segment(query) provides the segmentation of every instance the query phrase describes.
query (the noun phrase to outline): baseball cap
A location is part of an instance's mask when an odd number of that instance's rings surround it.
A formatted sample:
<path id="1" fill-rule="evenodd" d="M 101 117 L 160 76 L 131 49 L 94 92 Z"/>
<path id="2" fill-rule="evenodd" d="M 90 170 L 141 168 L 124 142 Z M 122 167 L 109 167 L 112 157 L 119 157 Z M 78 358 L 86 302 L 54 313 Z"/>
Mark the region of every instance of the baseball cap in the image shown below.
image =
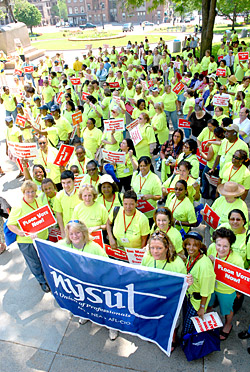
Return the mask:
<path id="1" fill-rule="evenodd" d="M 45 104 L 41 106 L 37 109 L 42 110 L 49 110 L 48 106 Z"/>

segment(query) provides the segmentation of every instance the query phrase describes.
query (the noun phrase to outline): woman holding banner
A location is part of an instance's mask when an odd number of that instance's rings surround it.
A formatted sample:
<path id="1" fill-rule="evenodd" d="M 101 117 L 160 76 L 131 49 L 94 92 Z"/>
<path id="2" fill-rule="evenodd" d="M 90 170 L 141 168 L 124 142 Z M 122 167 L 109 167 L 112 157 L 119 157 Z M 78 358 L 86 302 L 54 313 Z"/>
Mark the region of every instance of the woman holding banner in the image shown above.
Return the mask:
<path id="1" fill-rule="evenodd" d="M 7 225 L 10 231 L 17 235 L 16 239 L 20 250 L 26 262 L 32 273 L 35 277 L 39 283 L 41 287 L 44 292 L 49 292 L 50 290 L 45 278 L 41 263 L 38 256 L 35 248 L 33 244 L 32 239 L 37 237 L 46 240 L 48 237 L 48 230 L 46 229 L 36 234 L 27 234 L 19 228 L 18 220 L 22 217 L 24 217 L 37 209 L 42 206 L 38 200 L 36 200 L 37 185 L 33 181 L 27 180 L 21 185 L 21 190 L 23 194 L 23 197 L 19 205 L 12 208 L 9 216 Z"/>
<path id="2" fill-rule="evenodd" d="M 204 245 L 202 236 L 198 233 L 192 231 L 187 234 L 183 243 L 184 250 L 186 250 L 188 257 L 186 264 L 187 273 L 192 275 L 193 283 L 188 289 L 186 299 L 185 297 L 183 308 L 183 329 L 182 334 L 185 335 L 194 331 L 194 326 L 191 318 L 197 315 L 202 318 L 206 311 L 211 295 L 214 291 L 215 277 L 213 266 L 206 254 L 207 250 L 206 246 Z"/>
<path id="3" fill-rule="evenodd" d="M 208 254 L 210 259 L 214 264 L 215 258 L 217 258 L 223 261 L 226 261 L 239 267 L 244 268 L 244 264 L 242 258 L 237 253 L 232 250 L 232 245 L 236 242 L 236 237 L 232 230 L 227 229 L 223 227 L 213 232 L 213 240 L 215 243 L 215 245 L 211 245 L 208 250 Z M 233 327 L 232 324 L 233 314 L 233 305 L 236 298 L 236 291 L 232 288 L 227 285 L 217 281 L 215 283 L 215 288 L 210 300 L 209 305 L 208 311 L 212 311 L 212 309 L 216 299 L 218 300 L 220 308 L 221 315 L 224 316 L 226 321 L 223 328 L 220 333 L 220 340 L 223 341 L 227 339 Z"/>
<path id="4" fill-rule="evenodd" d="M 182 259 L 178 256 L 174 247 L 166 233 L 162 231 L 155 231 L 151 236 L 148 243 L 149 249 L 145 254 L 140 265 L 144 266 L 168 271 L 182 274 L 186 274 L 187 272 L 185 265 Z M 171 352 L 173 352 L 177 345 L 176 340 L 177 330 L 180 324 L 180 320 L 178 318 L 175 331 L 173 335 L 172 345 Z M 189 285 L 193 283 L 191 275 L 187 279 Z"/>

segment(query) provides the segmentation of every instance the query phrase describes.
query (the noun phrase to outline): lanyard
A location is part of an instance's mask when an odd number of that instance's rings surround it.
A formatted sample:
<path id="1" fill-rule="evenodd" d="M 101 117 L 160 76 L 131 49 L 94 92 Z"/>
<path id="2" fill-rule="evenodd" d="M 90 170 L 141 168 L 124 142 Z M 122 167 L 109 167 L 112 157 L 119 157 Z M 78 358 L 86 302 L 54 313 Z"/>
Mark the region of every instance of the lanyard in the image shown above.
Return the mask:
<path id="1" fill-rule="evenodd" d="M 142 185 L 141 184 L 141 175 L 140 178 L 140 188 L 139 193 L 141 193 L 141 191 L 147 179 L 148 178 L 145 179 Z"/>
<path id="2" fill-rule="evenodd" d="M 172 211 L 173 214 L 175 210 L 184 200 L 183 198 L 175 207 L 175 205 L 178 199 L 176 197 L 176 199 L 173 206 Z"/>
<path id="3" fill-rule="evenodd" d="M 228 261 L 227 260 L 231 252 L 229 251 L 224 261 Z M 218 256 L 218 252 L 216 255 L 216 259 Z"/>
<path id="4" fill-rule="evenodd" d="M 96 181 L 94 181 L 95 183 L 96 185 L 99 179 L 99 175 Z M 90 178 L 90 183 L 92 186 L 92 178 Z"/>
<path id="5" fill-rule="evenodd" d="M 84 175 L 84 170 L 85 160 L 84 158 L 83 164 L 83 168 L 80 161 L 78 161 L 79 164 L 82 170 L 82 171 Z"/>
<path id="6" fill-rule="evenodd" d="M 125 235 L 132 222 L 135 216 L 136 212 L 137 211 L 135 211 L 131 220 L 129 224 L 127 225 L 129 226 L 126 226 L 125 215 L 125 211 L 123 211 L 124 225 L 124 229 Z"/>
<path id="7" fill-rule="evenodd" d="M 192 263 L 190 263 L 190 258 L 189 258 L 187 266 L 187 273 L 189 273 L 193 267 L 196 262 L 197 262 L 201 255 L 201 253 L 198 254 L 198 255 Z"/>
<path id="8" fill-rule="evenodd" d="M 228 182 L 229 181 L 230 181 L 233 176 L 238 172 L 242 165 L 231 175 L 233 168 L 233 164 L 230 171 Z"/>
<path id="9" fill-rule="evenodd" d="M 23 200 L 25 203 L 26 204 L 32 209 L 35 210 L 37 209 L 32 206 L 31 206 L 28 202 L 27 203 L 23 197 Z M 35 201 L 37 208 L 39 208 L 36 200 Z"/>
<path id="10" fill-rule="evenodd" d="M 109 213 L 113 206 L 115 199 L 115 195 L 114 193 L 112 203 L 110 209 L 108 210 L 108 214 Z M 104 196 L 103 195 L 103 200 L 105 208 L 107 209 L 106 206 L 106 204 Z"/>
<path id="11" fill-rule="evenodd" d="M 48 156 L 47 155 L 46 160 L 43 155 L 43 151 L 41 151 L 41 154 L 46 167 L 47 167 L 47 160 Z"/>
<path id="12" fill-rule="evenodd" d="M 167 259 L 166 261 L 162 268 L 161 268 L 163 271 L 167 263 Z M 156 268 L 156 260 L 154 260 L 154 268 Z"/>
<path id="13" fill-rule="evenodd" d="M 238 139 L 238 137 L 233 144 L 232 144 L 228 150 L 227 149 L 228 143 L 230 142 L 227 142 L 227 145 L 225 150 L 225 154 L 229 153 L 228 152 L 234 145 Z"/>

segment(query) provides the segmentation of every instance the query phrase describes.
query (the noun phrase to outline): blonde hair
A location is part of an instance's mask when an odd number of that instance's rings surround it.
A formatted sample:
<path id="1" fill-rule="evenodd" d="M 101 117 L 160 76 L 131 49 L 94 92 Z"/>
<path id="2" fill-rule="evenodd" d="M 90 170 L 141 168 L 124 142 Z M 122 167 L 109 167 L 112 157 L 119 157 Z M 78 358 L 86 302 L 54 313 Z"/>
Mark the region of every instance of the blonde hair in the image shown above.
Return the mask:
<path id="1" fill-rule="evenodd" d="M 72 243 L 69 237 L 69 231 L 70 227 L 79 232 L 82 232 L 83 236 L 84 244 L 86 244 L 91 241 L 89 234 L 88 229 L 85 224 L 82 221 L 76 220 L 71 221 L 73 222 L 69 221 L 65 228 L 66 242 L 67 244 L 71 244 Z"/>
<path id="2" fill-rule="evenodd" d="M 98 195 L 98 194 L 94 186 L 89 184 L 84 184 L 84 186 L 83 184 L 79 190 L 79 194 L 78 195 L 80 200 L 84 200 L 82 199 L 82 195 L 84 191 L 88 191 L 92 193 L 93 197 L 94 202 L 95 201 Z"/>
<path id="3" fill-rule="evenodd" d="M 30 189 L 31 188 L 35 191 L 37 191 L 38 187 L 37 187 L 36 183 L 30 180 L 25 180 L 21 187 L 22 194 L 23 193 L 24 193 L 26 189 Z"/>
<path id="4" fill-rule="evenodd" d="M 164 109 L 164 106 L 162 102 L 158 102 L 154 104 L 154 108 L 157 109 L 162 113 Z"/>

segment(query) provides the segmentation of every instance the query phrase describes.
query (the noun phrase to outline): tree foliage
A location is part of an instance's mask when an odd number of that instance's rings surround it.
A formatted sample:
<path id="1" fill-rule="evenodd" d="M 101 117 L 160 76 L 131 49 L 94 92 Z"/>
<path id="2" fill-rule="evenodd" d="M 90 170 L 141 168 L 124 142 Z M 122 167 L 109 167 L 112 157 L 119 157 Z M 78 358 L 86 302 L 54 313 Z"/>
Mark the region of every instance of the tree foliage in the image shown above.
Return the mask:
<path id="1" fill-rule="evenodd" d="M 62 20 L 66 21 L 68 20 L 68 15 L 66 1 L 64 0 L 58 0 L 57 2 L 58 6 L 60 19 L 64 19 Z"/>
<path id="2" fill-rule="evenodd" d="M 250 10 L 250 0 L 231 0 L 230 2 L 226 0 L 217 0 L 217 4 L 218 14 L 224 16 L 226 16 L 231 20 L 232 24 L 232 29 L 234 29 L 235 21 L 236 23 L 236 18 L 239 13 L 242 13 L 248 10 Z"/>
<path id="3" fill-rule="evenodd" d="M 36 7 L 25 0 L 16 0 L 14 8 L 14 15 L 17 20 L 24 23 L 30 28 L 30 29 L 32 33 L 32 28 L 33 26 L 37 26 L 41 23 L 41 19 L 42 19 L 41 13 Z"/>

